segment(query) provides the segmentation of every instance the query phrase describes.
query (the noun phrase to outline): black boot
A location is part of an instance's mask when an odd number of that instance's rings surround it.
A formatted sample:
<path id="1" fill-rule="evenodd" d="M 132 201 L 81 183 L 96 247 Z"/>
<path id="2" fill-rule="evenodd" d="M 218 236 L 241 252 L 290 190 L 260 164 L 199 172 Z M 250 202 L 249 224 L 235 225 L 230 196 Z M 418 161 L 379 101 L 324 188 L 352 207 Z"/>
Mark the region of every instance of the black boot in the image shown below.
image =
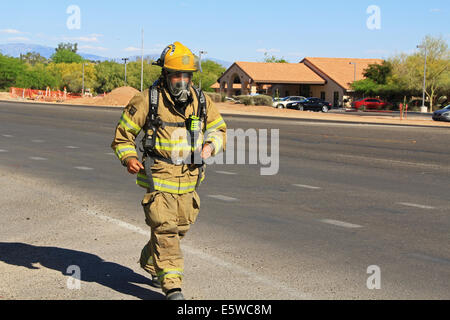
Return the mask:
<path id="1" fill-rule="evenodd" d="M 172 289 L 167 292 L 166 295 L 167 300 L 185 300 L 185 299 L 181 291 L 182 290 L 178 288 L 176 289 Z"/>

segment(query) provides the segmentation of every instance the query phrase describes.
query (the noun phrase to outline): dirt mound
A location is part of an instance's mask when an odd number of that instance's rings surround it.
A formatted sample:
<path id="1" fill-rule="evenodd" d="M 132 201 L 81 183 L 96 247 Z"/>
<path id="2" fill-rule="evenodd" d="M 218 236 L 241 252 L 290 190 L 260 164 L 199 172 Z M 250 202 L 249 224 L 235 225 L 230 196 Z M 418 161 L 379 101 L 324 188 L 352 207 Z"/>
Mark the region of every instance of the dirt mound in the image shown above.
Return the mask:
<path id="1" fill-rule="evenodd" d="M 80 104 L 94 105 L 111 106 L 123 106 L 127 105 L 131 98 L 139 92 L 139 91 L 131 87 L 121 87 L 115 89 L 109 93 L 104 96 L 99 96 L 94 98 L 86 97 L 78 99 L 73 100 L 73 103 Z"/>

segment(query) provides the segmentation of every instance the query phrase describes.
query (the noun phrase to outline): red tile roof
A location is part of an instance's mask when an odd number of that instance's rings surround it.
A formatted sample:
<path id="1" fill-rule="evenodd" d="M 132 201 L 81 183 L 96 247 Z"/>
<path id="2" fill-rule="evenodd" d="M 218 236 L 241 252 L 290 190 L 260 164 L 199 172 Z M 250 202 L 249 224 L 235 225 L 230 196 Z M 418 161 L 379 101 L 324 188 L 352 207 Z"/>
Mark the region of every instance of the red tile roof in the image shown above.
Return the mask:
<path id="1" fill-rule="evenodd" d="M 371 64 L 380 64 L 384 61 L 381 59 L 364 59 L 342 58 L 328 58 L 306 57 L 301 62 L 301 64 L 305 63 L 306 64 L 310 63 L 337 83 L 342 87 L 346 89 L 350 89 L 350 85 L 354 80 L 354 70 L 355 66 L 349 62 L 356 62 L 356 80 L 360 80 L 364 78 L 363 74 L 365 69 Z"/>
<path id="2" fill-rule="evenodd" d="M 271 63 L 249 62 L 236 62 L 235 64 L 239 67 L 253 79 L 253 81 L 261 83 L 281 83 L 304 84 L 324 84 L 325 80 L 309 68 L 303 64 L 297 63 Z"/>

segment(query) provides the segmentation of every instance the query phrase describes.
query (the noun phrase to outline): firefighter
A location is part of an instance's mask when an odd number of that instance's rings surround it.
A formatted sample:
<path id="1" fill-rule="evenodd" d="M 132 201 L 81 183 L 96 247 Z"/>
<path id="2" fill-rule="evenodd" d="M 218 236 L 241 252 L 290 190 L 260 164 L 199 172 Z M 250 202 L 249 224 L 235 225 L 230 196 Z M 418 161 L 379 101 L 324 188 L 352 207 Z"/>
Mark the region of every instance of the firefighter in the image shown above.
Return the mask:
<path id="1" fill-rule="evenodd" d="M 184 300 L 181 290 L 184 267 L 184 262 L 180 246 L 180 241 L 196 221 L 200 208 L 200 198 L 196 191 L 205 177 L 205 169 L 204 160 L 225 150 L 226 140 L 226 124 L 211 99 L 200 90 L 192 85 L 193 72 L 198 71 L 198 60 L 189 49 L 178 41 L 165 48 L 156 64 L 162 67 L 161 77 L 149 89 L 133 97 L 125 108 L 116 129 L 112 148 L 121 162 L 127 169 L 130 174 L 137 174 L 136 183 L 147 191 L 142 201 L 146 223 L 151 229 L 150 240 L 141 251 L 140 264 L 143 269 L 152 275 L 153 286 L 160 286 L 169 300 Z M 143 131 L 142 147 L 143 155 L 141 163 L 138 156 L 136 138 Z"/>

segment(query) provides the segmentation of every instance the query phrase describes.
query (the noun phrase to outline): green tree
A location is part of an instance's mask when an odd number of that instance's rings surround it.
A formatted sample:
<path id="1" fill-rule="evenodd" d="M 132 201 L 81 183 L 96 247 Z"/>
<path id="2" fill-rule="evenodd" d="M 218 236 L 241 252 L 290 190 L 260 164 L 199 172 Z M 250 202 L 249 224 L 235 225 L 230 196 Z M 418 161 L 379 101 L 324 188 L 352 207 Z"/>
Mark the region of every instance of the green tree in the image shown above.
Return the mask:
<path id="1" fill-rule="evenodd" d="M 56 47 L 56 51 L 62 51 L 60 50 L 70 51 L 74 53 L 77 53 L 78 49 L 78 44 L 76 43 L 59 43 L 57 49 Z"/>
<path id="2" fill-rule="evenodd" d="M 431 36 L 427 36 L 422 40 L 420 52 L 409 56 L 406 62 L 411 80 L 410 85 L 413 89 L 421 90 L 423 85 L 425 54 L 425 46 L 427 51 L 427 60 L 426 83 L 425 92 L 430 102 L 430 112 L 432 112 L 435 103 L 438 97 L 438 94 L 449 90 L 450 86 L 450 51 L 447 42 L 441 37 L 436 38 Z"/>
<path id="3" fill-rule="evenodd" d="M 76 53 L 78 49 L 78 47 L 77 43 L 74 44 L 70 43 L 60 43 L 56 49 L 55 48 L 55 52 L 51 57 L 52 62 L 57 63 L 82 63 L 84 60 L 81 56 Z"/>
<path id="4" fill-rule="evenodd" d="M 0 90 L 7 90 L 11 87 L 15 85 L 16 80 L 19 75 L 26 71 L 26 65 L 19 59 L 5 56 L 0 53 Z"/>
<path id="5" fill-rule="evenodd" d="M 57 78 L 52 75 L 47 69 L 45 65 L 41 64 L 38 64 L 33 67 L 29 66 L 26 71 L 20 73 L 16 79 L 15 86 L 23 88 L 40 89 L 45 89 L 47 86 L 53 88 L 57 87 L 58 83 Z"/>
<path id="6" fill-rule="evenodd" d="M 124 82 L 124 73 L 123 66 L 115 62 L 108 61 L 97 64 L 95 67 L 95 70 L 97 78 L 97 85 L 95 89 L 96 92 L 101 93 L 105 92 L 109 92 L 118 87 L 122 86 Z"/>
<path id="7" fill-rule="evenodd" d="M 205 91 L 210 92 L 214 90 L 210 88 L 226 70 L 223 66 L 211 60 L 202 61 L 202 73 L 198 72 L 194 73 L 193 80 L 194 85 L 198 86 L 201 79 L 201 89 Z"/>
<path id="8" fill-rule="evenodd" d="M 288 63 L 288 61 L 283 58 L 285 57 L 279 58 L 277 58 L 277 57 L 273 55 L 269 56 L 269 55 L 266 51 L 264 54 L 264 60 L 262 60 L 266 63 Z"/>
<path id="9" fill-rule="evenodd" d="M 52 62 L 57 63 L 81 63 L 83 62 L 83 58 L 79 55 L 69 50 L 59 50 L 54 53 L 51 57 Z"/>
<path id="10" fill-rule="evenodd" d="M 386 84 L 387 80 L 387 79 L 392 73 L 392 66 L 390 62 L 385 60 L 381 65 L 379 64 L 372 64 L 368 66 L 365 70 L 363 74 L 367 79 L 372 79 L 375 83 L 380 84 Z"/>
<path id="11" fill-rule="evenodd" d="M 20 60 L 25 62 L 33 66 L 37 64 L 47 63 L 49 61 L 44 57 L 42 57 L 39 53 L 33 52 L 29 52 L 26 54 L 20 54 Z"/>

